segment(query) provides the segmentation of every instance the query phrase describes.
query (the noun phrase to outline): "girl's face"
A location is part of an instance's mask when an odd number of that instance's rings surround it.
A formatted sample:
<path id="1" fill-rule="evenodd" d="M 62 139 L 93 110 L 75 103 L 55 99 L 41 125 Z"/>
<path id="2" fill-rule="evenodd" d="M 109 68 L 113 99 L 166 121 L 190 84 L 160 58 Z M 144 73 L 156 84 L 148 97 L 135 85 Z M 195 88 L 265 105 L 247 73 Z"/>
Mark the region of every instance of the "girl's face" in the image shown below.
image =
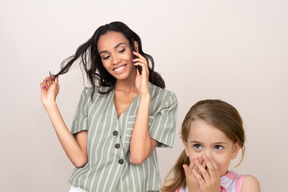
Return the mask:
<path id="1" fill-rule="evenodd" d="M 136 69 L 132 61 L 133 58 L 131 46 L 130 46 L 129 42 L 123 34 L 119 32 L 109 31 L 108 32 L 100 37 L 97 44 L 98 50 L 104 67 L 109 73 L 117 79 L 121 79 L 122 80 L 132 76 L 130 75 L 132 74 L 136 75 Z"/>
<path id="2" fill-rule="evenodd" d="M 237 142 L 235 143 L 231 140 L 221 131 L 215 127 L 212 126 L 201 120 L 197 120 L 191 123 L 190 129 L 187 141 L 183 141 L 186 154 L 189 158 L 190 162 L 193 162 L 195 157 L 200 157 L 205 154 L 208 157 L 212 157 L 220 167 L 221 177 L 227 173 L 231 159 L 236 158 L 238 151 L 239 153 L 240 146 Z"/>

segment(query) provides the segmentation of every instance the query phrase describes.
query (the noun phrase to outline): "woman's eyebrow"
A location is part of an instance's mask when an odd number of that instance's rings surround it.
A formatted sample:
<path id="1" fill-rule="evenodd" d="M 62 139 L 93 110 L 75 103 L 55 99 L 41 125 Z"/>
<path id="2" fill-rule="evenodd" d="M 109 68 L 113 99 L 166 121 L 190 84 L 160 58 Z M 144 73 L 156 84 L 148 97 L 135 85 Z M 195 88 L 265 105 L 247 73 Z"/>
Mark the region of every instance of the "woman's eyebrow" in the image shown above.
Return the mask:
<path id="1" fill-rule="evenodd" d="M 122 43 L 122 42 L 118 44 L 113 48 L 115 49 L 121 45 L 126 43 Z M 109 51 L 104 51 L 106 50 L 99 52 L 99 54 L 103 53 L 107 53 Z"/>
<path id="2" fill-rule="evenodd" d="M 114 49 L 118 47 L 123 44 L 126 44 L 124 43 L 121 43 L 117 44 L 114 48 Z"/>

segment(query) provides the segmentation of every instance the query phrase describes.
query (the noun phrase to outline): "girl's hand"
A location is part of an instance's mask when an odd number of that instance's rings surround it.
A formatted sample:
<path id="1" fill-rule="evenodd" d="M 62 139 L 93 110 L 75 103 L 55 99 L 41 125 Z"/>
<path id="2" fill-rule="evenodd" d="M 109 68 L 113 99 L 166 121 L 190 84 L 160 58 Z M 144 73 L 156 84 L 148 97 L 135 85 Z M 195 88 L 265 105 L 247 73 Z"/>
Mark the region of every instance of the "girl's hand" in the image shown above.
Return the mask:
<path id="1" fill-rule="evenodd" d="M 149 94 L 148 84 L 149 76 L 148 64 L 146 58 L 145 58 L 140 54 L 137 52 L 133 52 L 134 55 L 138 57 L 132 60 L 133 61 L 135 66 L 141 66 L 142 70 L 140 75 L 138 68 L 137 71 L 137 75 L 135 79 L 135 84 L 138 91 L 140 95 L 143 94 Z"/>
<path id="2" fill-rule="evenodd" d="M 195 165 L 195 161 L 198 160 L 199 163 L 204 167 L 206 167 L 206 164 L 202 156 L 198 157 L 199 156 L 195 156 L 194 159 L 194 163 Z M 201 175 L 201 173 L 197 166 L 195 166 L 194 169 L 196 171 Z"/>
<path id="3" fill-rule="evenodd" d="M 195 163 L 198 168 L 200 172 L 200 174 L 195 170 L 196 169 L 192 170 L 194 176 L 197 180 L 201 192 L 219 192 L 221 184 L 220 175 L 220 169 L 219 167 L 213 158 L 208 157 L 204 155 L 203 158 L 204 161 L 207 167 L 207 171 L 205 168 L 198 160 L 195 160 Z"/>
<path id="4" fill-rule="evenodd" d="M 198 169 L 195 163 L 195 162 L 197 158 L 197 162 L 199 158 L 197 157 L 195 157 L 194 162 L 191 162 L 189 166 L 189 168 L 185 163 L 183 166 L 186 178 L 186 183 L 188 187 L 188 191 L 191 192 L 201 192 L 199 184 L 197 180 L 197 179 L 193 173 L 193 171 L 197 171 L 194 169 Z"/>
<path id="5" fill-rule="evenodd" d="M 58 77 L 55 78 L 53 75 L 52 77 L 48 77 L 44 79 L 42 83 L 40 84 L 41 90 L 41 101 L 45 108 L 46 108 L 50 105 L 54 103 L 55 103 L 57 95 L 58 95 L 60 87 L 58 83 Z"/>

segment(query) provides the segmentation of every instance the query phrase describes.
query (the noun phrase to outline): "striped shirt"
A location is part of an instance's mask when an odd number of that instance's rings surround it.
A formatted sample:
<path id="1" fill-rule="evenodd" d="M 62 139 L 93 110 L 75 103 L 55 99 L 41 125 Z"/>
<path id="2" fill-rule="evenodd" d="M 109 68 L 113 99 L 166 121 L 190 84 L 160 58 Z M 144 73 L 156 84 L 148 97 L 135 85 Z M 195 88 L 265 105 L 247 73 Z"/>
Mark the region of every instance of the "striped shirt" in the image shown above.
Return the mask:
<path id="1" fill-rule="evenodd" d="M 242 182 L 245 176 L 246 175 L 238 175 L 234 172 L 233 171 L 229 171 L 227 174 L 221 177 L 221 186 L 219 192 L 240 192 L 241 190 Z M 188 186 L 187 186 L 184 188 L 182 187 L 175 191 L 176 192 L 188 192 Z"/>
<path id="2" fill-rule="evenodd" d="M 69 182 L 73 186 L 82 188 L 89 192 L 94 191 L 117 192 L 135 192 L 159 190 L 161 186 L 156 153 L 155 149 L 142 165 L 134 165 L 129 163 L 129 149 L 131 136 L 136 118 L 139 101 L 139 96 L 138 94 L 128 108 L 118 118 L 114 104 L 114 90 L 107 94 L 99 94 L 97 90 L 104 91 L 108 89 L 100 86 L 96 88 L 92 101 L 91 94 L 92 89 L 86 88 L 83 90 L 72 125 L 71 132 L 73 135 L 83 130 L 88 130 L 88 141 L 87 145 L 88 161 L 86 165 L 80 168 L 75 168 Z M 149 82 L 149 90 L 151 98 L 149 108 L 149 129 L 151 138 L 158 141 L 158 147 L 172 147 L 174 139 L 176 123 L 177 103 L 176 97 L 172 92 L 160 88 Z"/>
<path id="3" fill-rule="evenodd" d="M 238 175 L 234 172 L 233 171 L 229 171 L 227 174 L 221 177 L 221 188 L 220 192 L 240 192 L 241 190 L 242 182 L 245 176 L 246 175 Z"/>

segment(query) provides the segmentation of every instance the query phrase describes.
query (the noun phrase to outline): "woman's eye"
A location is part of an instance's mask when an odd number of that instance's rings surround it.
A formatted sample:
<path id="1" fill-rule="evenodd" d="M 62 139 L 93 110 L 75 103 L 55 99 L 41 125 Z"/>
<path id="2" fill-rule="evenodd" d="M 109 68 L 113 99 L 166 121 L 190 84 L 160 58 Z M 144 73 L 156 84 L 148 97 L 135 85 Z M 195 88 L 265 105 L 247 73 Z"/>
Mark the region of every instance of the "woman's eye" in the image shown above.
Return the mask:
<path id="1" fill-rule="evenodd" d="M 111 56 L 109 56 L 102 57 L 103 60 L 105 60 L 109 58 Z"/>
<path id="2" fill-rule="evenodd" d="M 220 145 L 216 145 L 215 148 L 217 150 L 222 150 L 223 148 L 224 147 Z"/>
<path id="3" fill-rule="evenodd" d="M 201 149 L 203 147 L 199 144 L 195 144 L 194 143 L 193 148 L 197 149 Z"/>
<path id="4" fill-rule="evenodd" d="M 121 53 L 125 52 L 126 49 L 123 49 L 118 52 Z"/>

